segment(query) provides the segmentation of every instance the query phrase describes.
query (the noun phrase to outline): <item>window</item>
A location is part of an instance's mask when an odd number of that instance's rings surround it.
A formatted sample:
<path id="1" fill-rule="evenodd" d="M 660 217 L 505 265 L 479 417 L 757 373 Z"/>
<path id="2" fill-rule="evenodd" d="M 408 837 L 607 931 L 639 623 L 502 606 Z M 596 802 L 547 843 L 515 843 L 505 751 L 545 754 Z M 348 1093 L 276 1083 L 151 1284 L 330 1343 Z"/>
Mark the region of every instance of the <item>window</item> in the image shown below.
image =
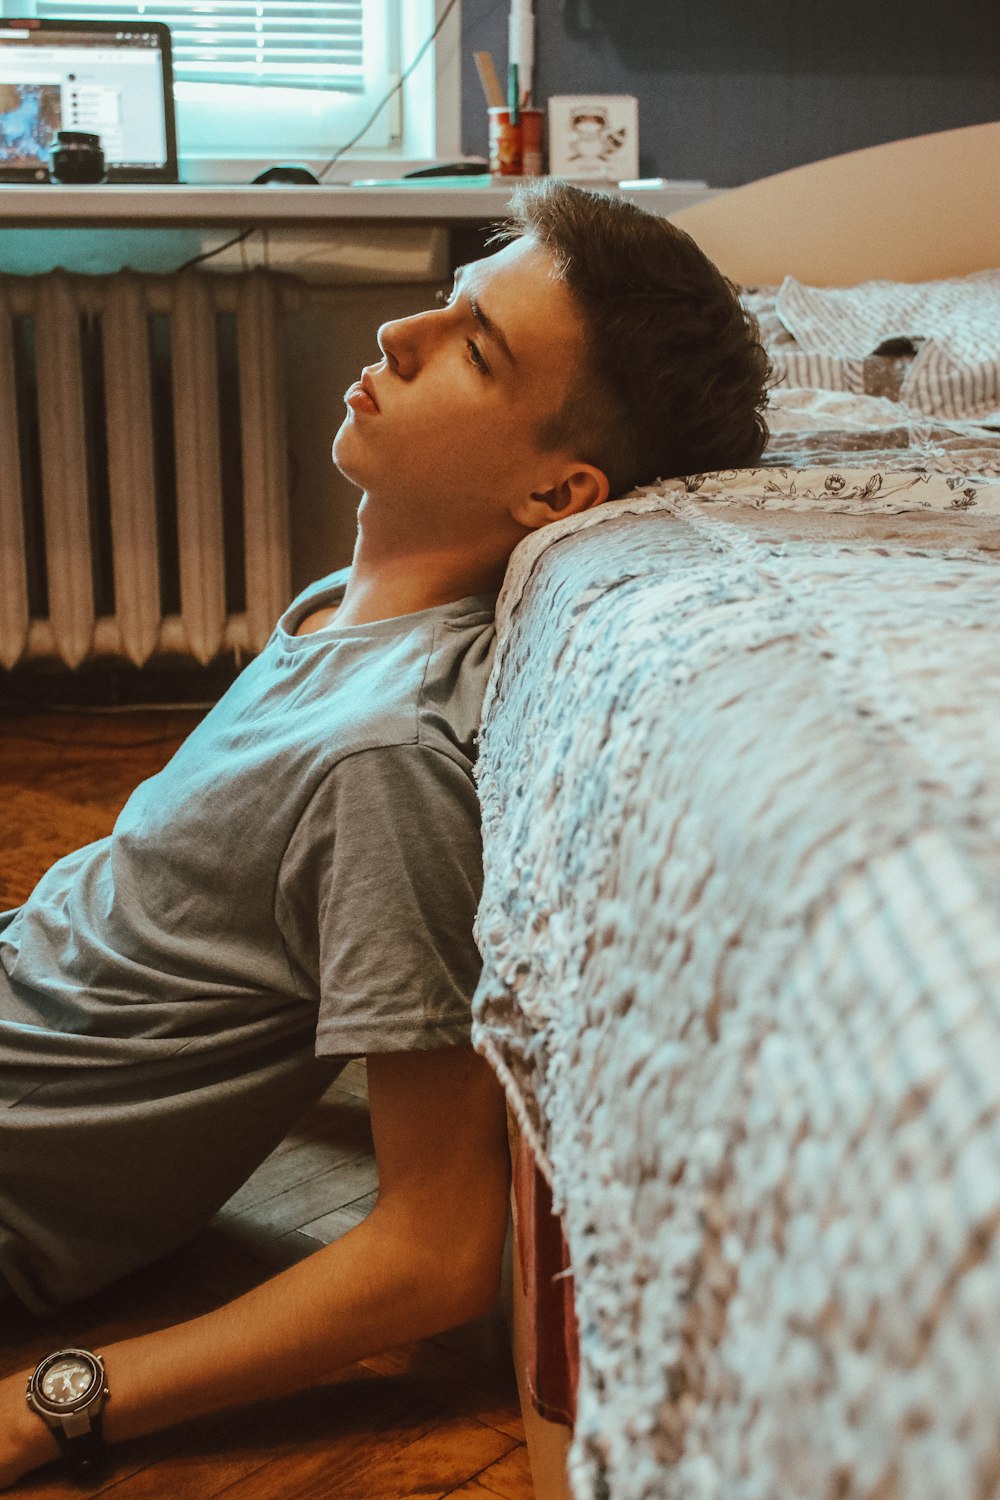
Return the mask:
<path id="1" fill-rule="evenodd" d="M 260 166 L 291 159 L 320 166 L 362 130 L 377 105 L 392 89 L 448 9 L 447 0 L 148 0 L 0 0 L 0 13 L 56 18 L 164 21 L 172 29 L 177 125 L 183 177 L 187 180 L 249 180 Z M 458 153 L 458 3 L 448 15 L 436 41 L 389 104 L 381 110 L 331 179 L 358 176 L 358 160 L 387 162 L 397 171 L 404 162 Z"/>

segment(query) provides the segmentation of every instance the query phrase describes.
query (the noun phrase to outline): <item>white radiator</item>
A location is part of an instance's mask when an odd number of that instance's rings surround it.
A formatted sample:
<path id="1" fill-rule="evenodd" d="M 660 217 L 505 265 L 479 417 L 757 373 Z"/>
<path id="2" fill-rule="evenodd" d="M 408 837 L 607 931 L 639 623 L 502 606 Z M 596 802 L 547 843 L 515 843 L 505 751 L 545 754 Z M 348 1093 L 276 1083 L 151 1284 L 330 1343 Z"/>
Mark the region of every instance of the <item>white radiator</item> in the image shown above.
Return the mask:
<path id="1" fill-rule="evenodd" d="M 249 654 L 263 646 L 290 595 L 288 491 L 280 319 L 288 279 L 258 270 L 245 275 L 203 275 L 194 270 L 174 276 L 75 276 L 59 271 L 35 278 L 0 276 L 0 663 L 9 668 L 25 658 L 56 657 L 71 667 L 105 654 L 141 664 L 157 653 L 179 653 L 205 664 L 227 649 Z"/>

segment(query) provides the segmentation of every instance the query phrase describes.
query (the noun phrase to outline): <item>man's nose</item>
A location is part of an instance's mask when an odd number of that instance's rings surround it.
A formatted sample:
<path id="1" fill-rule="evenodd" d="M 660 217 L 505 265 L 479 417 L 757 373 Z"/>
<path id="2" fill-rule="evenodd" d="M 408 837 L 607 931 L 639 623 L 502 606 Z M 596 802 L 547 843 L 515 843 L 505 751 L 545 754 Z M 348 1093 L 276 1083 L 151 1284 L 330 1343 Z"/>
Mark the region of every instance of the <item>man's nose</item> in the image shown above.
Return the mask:
<path id="1" fill-rule="evenodd" d="M 411 378 L 418 370 L 426 352 L 430 337 L 428 323 L 434 315 L 427 313 L 416 315 L 387 322 L 380 326 L 377 333 L 378 344 L 392 371 L 405 379 Z"/>

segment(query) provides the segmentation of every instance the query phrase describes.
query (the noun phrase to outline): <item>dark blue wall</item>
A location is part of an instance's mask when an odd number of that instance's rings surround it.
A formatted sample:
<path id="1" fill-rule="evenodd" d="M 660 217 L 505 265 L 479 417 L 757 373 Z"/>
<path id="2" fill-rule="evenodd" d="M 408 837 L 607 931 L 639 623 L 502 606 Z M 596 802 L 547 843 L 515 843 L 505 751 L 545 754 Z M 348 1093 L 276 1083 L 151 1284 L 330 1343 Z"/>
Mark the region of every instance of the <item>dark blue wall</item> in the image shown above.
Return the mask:
<path id="1" fill-rule="evenodd" d="M 639 101 L 641 175 L 706 179 L 711 185 L 730 186 L 834 154 L 903 137 L 1000 118 L 1000 0 L 707 0 L 537 0 L 535 98 L 574 92 L 635 94 Z M 468 153 L 487 154 L 484 104 L 471 56 L 475 50 L 489 49 L 503 78 L 507 53 L 506 0 L 463 0 L 463 149 Z"/>

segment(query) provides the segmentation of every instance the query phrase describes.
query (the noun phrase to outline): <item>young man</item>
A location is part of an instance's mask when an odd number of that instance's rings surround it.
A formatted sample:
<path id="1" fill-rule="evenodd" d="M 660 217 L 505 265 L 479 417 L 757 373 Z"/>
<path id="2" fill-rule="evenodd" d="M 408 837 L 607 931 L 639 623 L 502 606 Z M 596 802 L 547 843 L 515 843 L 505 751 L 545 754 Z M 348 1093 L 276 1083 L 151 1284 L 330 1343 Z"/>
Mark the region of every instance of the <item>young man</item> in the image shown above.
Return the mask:
<path id="1" fill-rule="evenodd" d="M 22 909 L 0 918 L 0 1262 L 0 1292 L 44 1313 L 154 1259 L 204 1223 L 323 1090 L 348 1056 L 366 1054 L 380 1188 L 376 1209 L 344 1238 L 208 1316 L 100 1351 L 43 1360 L 25 1404 L 26 1371 L 0 1384 L 0 1487 L 36 1465 L 158 1427 L 319 1383 L 358 1357 L 456 1325 L 489 1309 L 497 1293 L 508 1178 L 503 1093 L 469 1043 L 469 1002 L 479 971 L 471 927 L 481 886 L 479 825 L 472 771 L 476 730 L 493 648 L 493 608 L 511 550 L 532 531 L 660 476 L 754 463 L 763 447 L 766 359 L 732 289 L 683 234 L 622 202 L 551 183 L 521 195 L 503 250 L 462 270 L 446 305 L 379 329 L 380 358 L 345 395 L 348 412 L 334 442 L 334 460 L 362 491 L 353 566 L 309 588 L 287 611 L 270 642 L 162 771 L 135 791 L 110 837 L 56 864 Z"/>

